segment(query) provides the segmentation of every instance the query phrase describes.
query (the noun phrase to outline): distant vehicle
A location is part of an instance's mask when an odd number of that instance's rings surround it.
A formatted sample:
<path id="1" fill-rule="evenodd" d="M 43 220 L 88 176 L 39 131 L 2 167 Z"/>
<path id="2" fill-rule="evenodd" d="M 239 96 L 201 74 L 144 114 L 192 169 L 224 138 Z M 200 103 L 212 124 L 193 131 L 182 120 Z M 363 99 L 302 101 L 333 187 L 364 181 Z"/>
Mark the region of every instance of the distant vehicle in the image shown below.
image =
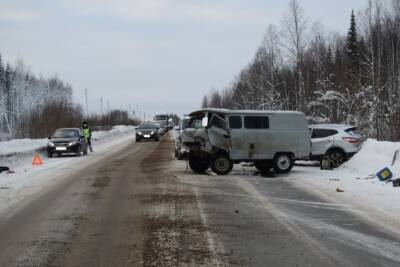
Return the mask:
<path id="1" fill-rule="evenodd" d="M 228 174 L 232 169 L 234 163 L 247 162 L 253 162 L 260 171 L 265 172 L 272 168 L 279 173 L 287 173 L 292 169 L 295 159 L 309 158 L 310 149 L 310 136 L 305 116 L 302 112 L 284 111 L 247 111 L 220 109 L 203 109 L 190 114 L 189 126 L 181 133 L 183 146 L 189 151 L 189 167 L 196 172 L 203 172 L 210 167 L 216 173 L 221 175 Z M 202 121 L 199 126 L 198 121 Z"/>
<path id="2" fill-rule="evenodd" d="M 74 154 L 79 157 L 82 154 L 87 155 L 88 151 L 88 145 L 86 140 L 81 129 L 79 128 L 59 128 L 54 133 L 49 139 L 47 146 L 47 154 L 50 159 L 56 153 L 59 157 L 63 154 Z"/>
<path id="3" fill-rule="evenodd" d="M 158 122 L 150 122 L 156 125 L 158 128 L 159 126 L 159 136 L 163 136 L 164 135 L 166 131 L 164 125 L 162 123 Z"/>
<path id="4" fill-rule="evenodd" d="M 333 167 L 337 167 L 359 151 L 365 138 L 357 128 L 350 125 L 328 124 L 317 124 L 313 125 L 309 125 L 312 145 L 311 148 L 311 154 L 310 159 L 315 160 L 320 160 L 326 155 L 332 163 Z"/>
<path id="5" fill-rule="evenodd" d="M 166 129 L 166 131 L 167 131 L 173 128 L 172 124 L 172 120 L 169 116 L 168 114 L 158 114 L 153 117 L 153 121 L 158 122 L 159 122 L 163 123 Z"/>
<path id="6" fill-rule="evenodd" d="M 186 129 L 190 120 L 190 117 L 188 116 L 183 116 L 178 126 L 175 126 L 175 134 L 176 132 L 175 141 L 175 157 L 180 160 L 184 159 L 185 153 L 188 151 L 185 151 L 182 145 L 182 140 L 181 135 L 184 129 L 185 130 Z"/>
<path id="7" fill-rule="evenodd" d="M 146 123 L 138 126 L 136 130 L 136 142 L 139 142 L 143 140 L 150 140 L 159 141 L 160 135 L 159 131 L 160 129 L 159 125 L 154 123 Z"/>

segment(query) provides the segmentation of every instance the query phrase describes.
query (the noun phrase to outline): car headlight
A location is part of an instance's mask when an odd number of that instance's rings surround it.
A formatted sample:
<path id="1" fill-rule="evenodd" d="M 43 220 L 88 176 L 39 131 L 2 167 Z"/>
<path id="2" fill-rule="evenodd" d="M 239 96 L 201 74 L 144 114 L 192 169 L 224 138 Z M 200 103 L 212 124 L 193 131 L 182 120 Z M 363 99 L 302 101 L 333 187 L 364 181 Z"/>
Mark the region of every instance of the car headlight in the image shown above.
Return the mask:
<path id="1" fill-rule="evenodd" d="M 48 146 L 53 147 L 55 146 L 53 142 L 51 141 L 49 141 L 48 144 Z"/>
<path id="2" fill-rule="evenodd" d="M 141 135 L 141 132 L 139 130 L 138 134 Z"/>
<path id="3" fill-rule="evenodd" d="M 154 131 L 152 131 L 151 134 L 152 136 L 154 133 Z"/>
<path id="4" fill-rule="evenodd" d="M 77 141 L 71 141 L 70 143 L 69 141 L 69 146 L 72 146 L 77 144 Z"/>

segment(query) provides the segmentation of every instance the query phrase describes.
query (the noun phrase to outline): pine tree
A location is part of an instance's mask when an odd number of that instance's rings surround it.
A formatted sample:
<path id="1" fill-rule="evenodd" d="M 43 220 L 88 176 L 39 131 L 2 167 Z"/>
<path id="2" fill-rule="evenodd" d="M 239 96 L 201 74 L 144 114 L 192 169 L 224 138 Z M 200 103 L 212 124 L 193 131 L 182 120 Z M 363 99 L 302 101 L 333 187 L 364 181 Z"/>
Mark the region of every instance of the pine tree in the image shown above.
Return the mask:
<path id="1" fill-rule="evenodd" d="M 208 99 L 207 95 L 204 95 L 201 106 L 201 108 L 207 108 L 208 106 Z"/>
<path id="2" fill-rule="evenodd" d="M 7 121 L 8 126 L 9 130 L 13 127 L 12 126 L 10 123 L 12 120 L 11 114 L 13 102 L 12 104 L 12 94 L 11 90 L 12 84 L 12 70 L 10 64 L 7 64 L 5 71 L 5 82 L 4 86 L 5 96 L 5 105 Z"/>
<path id="3" fill-rule="evenodd" d="M 0 94 L 3 90 L 5 81 L 5 71 L 1 55 L 0 53 Z"/>
<path id="4" fill-rule="evenodd" d="M 352 10 L 350 24 L 350 26 L 347 37 L 347 64 L 349 72 L 348 72 L 350 76 L 349 78 L 353 81 L 357 78 L 359 70 L 359 61 L 360 57 L 358 43 L 357 34 L 356 21 L 354 13 L 354 10 Z"/>

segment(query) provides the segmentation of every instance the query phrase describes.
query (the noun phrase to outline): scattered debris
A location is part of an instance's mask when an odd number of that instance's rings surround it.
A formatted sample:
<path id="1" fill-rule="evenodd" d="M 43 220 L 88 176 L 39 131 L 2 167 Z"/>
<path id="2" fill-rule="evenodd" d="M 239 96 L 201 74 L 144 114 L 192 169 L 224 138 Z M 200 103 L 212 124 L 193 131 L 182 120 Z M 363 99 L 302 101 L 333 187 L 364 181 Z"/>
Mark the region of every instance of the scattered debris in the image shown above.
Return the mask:
<path id="1" fill-rule="evenodd" d="M 0 174 L 2 172 L 9 171 L 9 167 L 4 166 L 0 166 Z"/>
<path id="2" fill-rule="evenodd" d="M 387 167 L 384 168 L 375 175 L 380 179 L 378 180 L 385 181 L 392 178 L 393 176 L 393 174 L 391 170 Z"/>
<path id="3" fill-rule="evenodd" d="M 344 192 L 344 190 L 343 190 L 338 187 L 336 188 L 336 192 Z"/>
<path id="4" fill-rule="evenodd" d="M 327 156 L 324 156 L 321 161 L 320 164 L 320 169 L 323 170 L 333 170 L 333 163 L 331 159 Z"/>
<path id="5" fill-rule="evenodd" d="M 398 179 L 392 180 L 393 187 L 399 187 L 400 185 L 400 178 L 396 178 Z"/>
<path id="6" fill-rule="evenodd" d="M 338 178 L 330 178 L 329 181 L 340 181 L 340 179 Z"/>
<path id="7" fill-rule="evenodd" d="M 235 210 L 235 213 L 239 213 L 239 210 Z"/>
<path id="8" fill-rule="evenodd" d="M 9 170 L 5 173 L 10 174 L 14 174 L 15 172 L 16 171 Z"/>

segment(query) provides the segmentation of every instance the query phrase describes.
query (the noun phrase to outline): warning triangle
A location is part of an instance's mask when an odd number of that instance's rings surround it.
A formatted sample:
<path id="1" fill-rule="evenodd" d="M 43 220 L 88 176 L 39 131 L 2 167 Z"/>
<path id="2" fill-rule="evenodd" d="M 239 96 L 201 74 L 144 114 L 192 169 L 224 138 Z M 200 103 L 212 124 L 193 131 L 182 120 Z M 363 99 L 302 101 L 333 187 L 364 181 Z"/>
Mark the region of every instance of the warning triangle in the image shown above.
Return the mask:
<path id="1" fill-rule="evenodd" d="M 32 164 L 33 165 L 42 165 L 43 163 L 41 159 L 39 154 L 37 153 L 36 153 L 33 159 Z"/>

